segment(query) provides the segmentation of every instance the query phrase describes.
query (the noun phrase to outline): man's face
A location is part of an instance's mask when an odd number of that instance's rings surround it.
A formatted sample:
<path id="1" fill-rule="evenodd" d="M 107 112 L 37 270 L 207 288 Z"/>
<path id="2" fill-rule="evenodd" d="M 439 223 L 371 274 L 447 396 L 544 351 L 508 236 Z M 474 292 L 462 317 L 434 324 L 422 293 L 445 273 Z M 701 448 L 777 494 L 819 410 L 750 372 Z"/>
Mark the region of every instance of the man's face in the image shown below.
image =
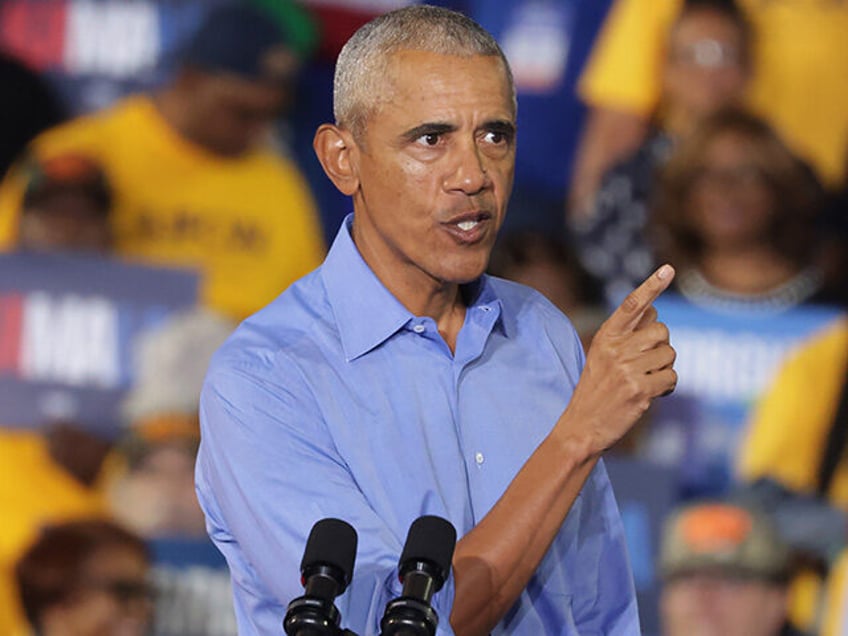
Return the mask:
<path id="1" fill-rule="evenodd" d="M 19 247 L 30 250 L 48 252 L 63 251 L 106 252 L 111 244 L 111 231 L 108 224 L 107 216 L 90 196 L 70 190 L 55 193 L 35 207 L 28 209 L 21 215 L 18 240 Z"/>
<path id="2" fill-rule="evenodd" d="M 695 574 L 679 578 L 666 584 L 661 597 L 661 610 L 664 636 L 777 636 L 786 618 L 786 592 L 784 587 L 761 581 L 736 579 L 729 577 L 710 574 Z"/>
<path id="3" fill-rule="evenodd" d="M 505 212 L 513 178 L 515 151 L 515 114 L 510 89 L 502 62 L 494 56 L 450 56 L 415 50 L 397 52 L 390 58 L 377 109 L 368 119 L 353 156 L 359 189 L 354 193 L 354 239 L 361 255 L 391 291 L 433 289 L 446 284 L 471 282 L 483 273 Z"/>
<path id="4" fill-rule="evenodd" d="M 243 79 L 234 75 L 210 74 L 201 76 L 194 85 L 192 110 L 197 126 L 193 136 L 196 141 L 213 152 L 226 156 L 238 156 L 256 145 L 285 108 L 287 93 L 281 86 Z"/>

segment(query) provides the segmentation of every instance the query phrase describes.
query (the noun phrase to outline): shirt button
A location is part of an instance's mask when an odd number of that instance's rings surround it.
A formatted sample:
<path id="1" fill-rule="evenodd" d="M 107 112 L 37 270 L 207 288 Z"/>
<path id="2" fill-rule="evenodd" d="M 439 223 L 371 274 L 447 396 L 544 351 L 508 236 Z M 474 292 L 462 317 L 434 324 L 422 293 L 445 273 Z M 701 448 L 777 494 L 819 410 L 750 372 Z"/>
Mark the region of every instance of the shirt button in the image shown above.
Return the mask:
<path id="1" fill-rule="evenodd" d="M 478 451 L 475 455 L 475 460 L 478 465 L 482 465 L 484 461 L 484 457 L 482 453 Z"/>
<path id="2" fill-rule="evenodd" d="M 416 324 L 413 328 L 413 332 L 420 334 L 424 332 L 426 328 L 424 325 L 420 324 Z"/>

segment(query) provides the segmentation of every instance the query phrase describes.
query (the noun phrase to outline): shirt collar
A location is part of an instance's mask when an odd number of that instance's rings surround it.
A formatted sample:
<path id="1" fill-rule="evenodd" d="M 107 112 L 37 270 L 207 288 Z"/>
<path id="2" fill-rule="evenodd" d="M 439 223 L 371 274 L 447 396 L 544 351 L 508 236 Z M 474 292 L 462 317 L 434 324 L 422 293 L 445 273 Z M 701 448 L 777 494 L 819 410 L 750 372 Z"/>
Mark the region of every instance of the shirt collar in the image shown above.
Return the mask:
<path id="1" fill-rule="evenodd" d="M 321 273 L 339 331 L 346 360 L 350 361 L 366 353 L 379 345 L 413 319 L 414 315 L 405 308 L 385 287 L 362 258 L 352 239 L 351 231 L 353 218 L 352 212 L 345 218 L 322 266 Z M 501 303 L 487 277 L 483 276 L 467 288 L 470 308 L 479 305 L 486 305 L 497 311 L 498 320 L 501 324 Z M 506 334 L 506 326 L 501 325 Z"/>

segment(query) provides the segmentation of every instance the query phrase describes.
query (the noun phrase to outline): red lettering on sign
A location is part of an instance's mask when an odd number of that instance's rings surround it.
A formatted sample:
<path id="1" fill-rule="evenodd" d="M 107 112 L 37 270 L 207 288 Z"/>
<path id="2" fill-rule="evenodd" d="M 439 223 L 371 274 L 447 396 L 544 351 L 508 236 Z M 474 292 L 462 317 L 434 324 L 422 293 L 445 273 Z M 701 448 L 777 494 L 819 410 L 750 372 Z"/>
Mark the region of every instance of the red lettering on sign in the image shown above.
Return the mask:
<path id="1" fill-rule="evenodd" d="M 0 4 L 0 40 L 4 48 L 20 58 L 37 70 L 57 69 L 63 67 L 65 40 L 66 21 L 68 6 L 67 0 L 8 0 Z"/>
<path id="2" fill-rule="evenodd" d="M 17 375 L 18 370 L 22 321 L 22 296 L 18 294 L 0 295 L 0 374 L 7 374 L 11 373 Z"/>

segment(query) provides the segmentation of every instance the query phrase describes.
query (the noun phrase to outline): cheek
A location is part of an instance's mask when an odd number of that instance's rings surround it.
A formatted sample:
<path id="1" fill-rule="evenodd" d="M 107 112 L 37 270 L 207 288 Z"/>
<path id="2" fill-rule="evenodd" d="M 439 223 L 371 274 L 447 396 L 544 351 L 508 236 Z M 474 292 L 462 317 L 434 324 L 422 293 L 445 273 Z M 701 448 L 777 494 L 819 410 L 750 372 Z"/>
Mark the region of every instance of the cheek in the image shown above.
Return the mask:
<path id="1" fill-rule="evenodd" d="M 109 636 L 112 632 L 114 625 L 120 614 L 120 609 L 116 602 L 104 594 L 90 594 L 76 604 L 68 616 L 68 624 L 73 626 L 73 633 L 79 636 Z"/>

